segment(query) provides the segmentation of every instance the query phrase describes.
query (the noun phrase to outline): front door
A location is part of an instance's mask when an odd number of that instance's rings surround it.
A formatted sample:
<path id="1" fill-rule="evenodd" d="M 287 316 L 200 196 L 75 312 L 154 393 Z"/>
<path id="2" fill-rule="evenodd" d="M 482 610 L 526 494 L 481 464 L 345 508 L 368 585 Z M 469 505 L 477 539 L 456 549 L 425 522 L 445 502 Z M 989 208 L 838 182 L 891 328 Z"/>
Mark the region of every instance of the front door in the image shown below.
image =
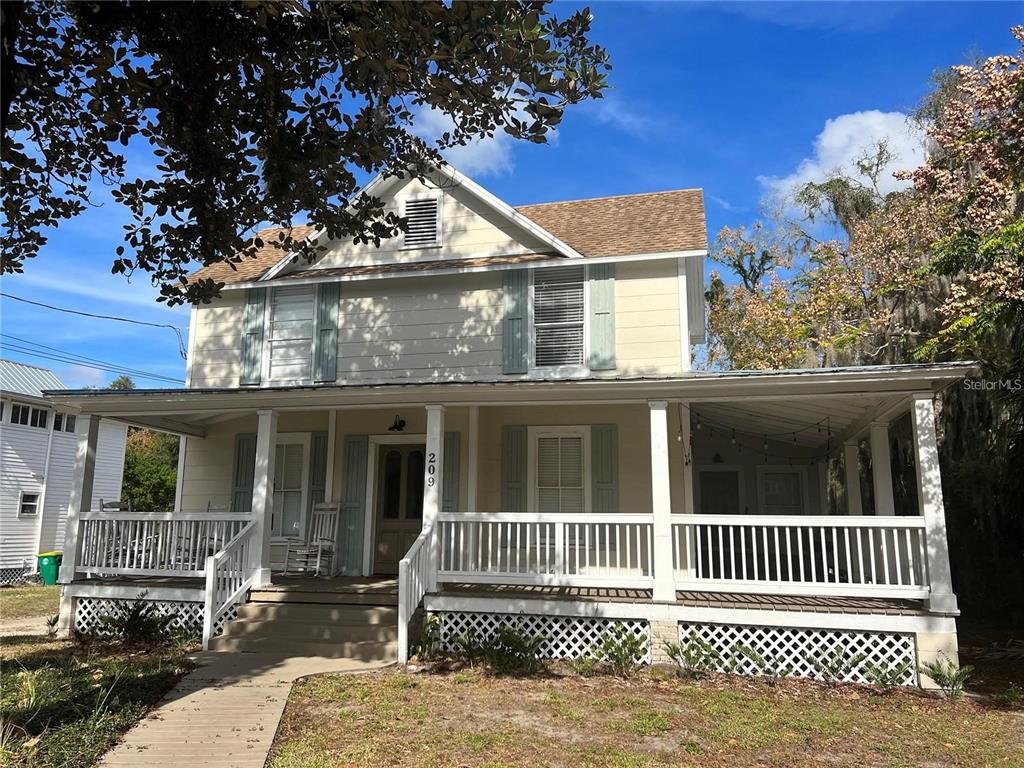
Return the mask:
<path id="1" fill-rule="evenodd" d="M 376 473 L 377 479 L 375 497 L 375 539 L 374 572 L 381 575 L 393 575 L 398 573 L 398 565 L 421 531 L 422 525 L 425 445 L 385 445 L 380 448 Z"/>

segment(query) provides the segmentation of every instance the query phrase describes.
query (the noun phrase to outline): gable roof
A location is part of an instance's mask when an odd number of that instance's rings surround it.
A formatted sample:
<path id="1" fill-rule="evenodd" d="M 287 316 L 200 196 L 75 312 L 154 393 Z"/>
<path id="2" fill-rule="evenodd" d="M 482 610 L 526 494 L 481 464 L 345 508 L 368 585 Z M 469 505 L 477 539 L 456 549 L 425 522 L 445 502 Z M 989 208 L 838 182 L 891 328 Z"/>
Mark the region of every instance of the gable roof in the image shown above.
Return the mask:
<path id="1" fill-rule="evenodd" d="M 43 390 L 64 389 L 65 385 L 51 370 L 28 364 L 4 359 L 0 359 L 0 391 L 11 394 L 18 394 L 33 398 L 43 398 Z"/>
<path id="2" fill-rule="evenodd" d="M 578 257 L 597 257 L 707 250 L 707 239 L 702 189 L 678 190 L 529 205 L 507 210 L 548 234 L 553 242 L 564 247 L 564 253 Z M 271 244 L 283 228 L 276 227 L 262 230 L 257 234 L 265 243 L 252 258 L 247 258 L 233 267 L 223 262 L 202 268 L 192 275 L 192 279 L 207 278 L 230 285 L 272 279 L 285 279 L 289 274 L 276 275 L 287 262 L 287 255 Z M 297 225 L 292 228 L 293 238 L 300 239 L 313 235 L 317 229 L 310 225 Z M 448 173 L 457 174 L 460 182 L 493 199 L 490 194 L 452 168 Z M 358 274 L 351 268 L 338 268 L 317 273 L 326 278 L 329 271 L 341 274 Z M 451 266 L 451 260 L 425 263 L 414 271 L 427 271 L 426 265 Z M 382 271 L 379 264 L 361 270 L 367 275 Z"/>

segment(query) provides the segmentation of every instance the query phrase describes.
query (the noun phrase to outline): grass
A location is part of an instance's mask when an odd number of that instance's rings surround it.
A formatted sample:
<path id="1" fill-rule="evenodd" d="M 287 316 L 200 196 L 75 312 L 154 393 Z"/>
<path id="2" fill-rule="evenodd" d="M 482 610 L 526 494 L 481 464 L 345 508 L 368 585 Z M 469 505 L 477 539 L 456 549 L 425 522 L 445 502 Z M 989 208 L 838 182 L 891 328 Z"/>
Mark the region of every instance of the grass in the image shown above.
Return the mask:
<path id="1" fill-rule="evenodd" d="M 628 681 L 601 676 L 581 678 L 563 667 L 550 674 L 525 678 L 493 677 L 463 670 L 413 674 L 394 669 L 366 675 L 326 675 L 301 680 L 294 687 L 271 754 L 270 768 L 296 768 L 313 765 L 470 767 L 583 765 L 610 768 L 639 768 L 667 766 L 913 765 L 944 766 L 1024 766 L 1024 714 L 970 701 L 950 702 L 907 690 L 884 695 L 866 687 L 846 686 L 827 687 L 790 679 L 773 686 L 753 679 L 714 676 L 698 684 L 648 672 Z"/>
<path id="2" fill-rule="evenodd" d="M 47 586 L 33 585 L 31 586 L 17 586 L 0 588 L 0 621 L 40 617 L 41 621 L 40 632 L 45 632 L 45 619 L 57 614 L 59 599 L 59 586 Z"/>
<path id="3" fill-rule="evenodd" d="M 180 648 L 130 648 L 107 644 L 82 644 L 34 636 L 4 637 L 0 655 L 0 766 L 59 766 L 63 768 L 83 768 L 94 765 L 119 737 L 153 707 L 191 665 Z"/>

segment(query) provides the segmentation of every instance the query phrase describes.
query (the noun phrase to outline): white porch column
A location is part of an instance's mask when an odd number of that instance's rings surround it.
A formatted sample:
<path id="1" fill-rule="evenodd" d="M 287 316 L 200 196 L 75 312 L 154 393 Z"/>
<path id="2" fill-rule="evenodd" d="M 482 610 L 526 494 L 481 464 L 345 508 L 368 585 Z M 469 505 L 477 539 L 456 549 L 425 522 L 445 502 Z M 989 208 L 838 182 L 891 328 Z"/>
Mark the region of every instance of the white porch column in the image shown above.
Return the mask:
<path id="1" fill-rule="evenodd" d="M 271 583 L 271 558 L 270 554 L 271 518 L 273 511 L 273 488 L 276 450 L 278 412 L 271 410 L 257 410 L 258 424 L 251 513 L 256 525 L 256 539 L 262 545 L 254 548 L 254 561 L 250 566 L 256 570 L 254 586 L 260 587 Z"/>
<path id="2" fill-rule="evenodd" d="M 653 533 L 653 567 L 654 583 L 653 598 L 657 601 L 675 601 L 671 514 L 670 471 L 668 436 L 668 414 L 666 401 L 649 401 L 650 425 Z"/>
<path id="3" fill-rule="evenodd" d="M 77 446 L 66 522 L 62 564 L 59 575 L 59 583 L 70 584 L 73 580 L 81 553 L 81 516 L 91 511 L 100 416 L 79 415 L 77 421 Z M 58 633 L 63 637 L 67 636 L 72 628 L 75 599 L 64 595 L 62 590 L 59 609 Z"/>
<path id="4" fill-rule="evenodd" d="M 423 531 L 429 526 L 434 526 L 432 539 L 428 542 L 431 566 L 428 589 L 433 590 L 437 582 L 438 557 L 437 544 L 438 540 L 436 524 L 441 506 L 441 498 L 440 491 L 443 474 L 444 419 L 445 406 L 433 404 L 425 406 L 427 413 L 426 456 L 425 475 L 423 489 Z"/>
<path id="5" fill-rule="evenodd" d="M 930 594 L 928 605 L 930 610 L 940 612 L 954 612 L 958 610 L 956 597 L 952 589 L 944 509 L 934 416 L 933 397 L 932 393 L 921 393 L 913 395 L 912 410 L 916 472 L 920 510 L 925 522 L 925 528 Z"/>
<path id="6" fill-rule="evenodd" d="M 890 447 L 889 438 L 889 425 L 885 422 L 873 422 L 870 428 L 870 440 L 875 510 L 876 516 L 892 516 L 896 515 L 892 480 Z"/>
<path id="7" fill-rule="evenodd" d="M 859 451 L 859 445 L 857 441 L 848 441 L 843 444 L 844 456 L 845 482 L 849 515 L 863 516 L 863 506 L 860 482 Z M 822 514 L 824 514 L 825 499 L 821 499 L 821 506 L 823 507 Z"/>

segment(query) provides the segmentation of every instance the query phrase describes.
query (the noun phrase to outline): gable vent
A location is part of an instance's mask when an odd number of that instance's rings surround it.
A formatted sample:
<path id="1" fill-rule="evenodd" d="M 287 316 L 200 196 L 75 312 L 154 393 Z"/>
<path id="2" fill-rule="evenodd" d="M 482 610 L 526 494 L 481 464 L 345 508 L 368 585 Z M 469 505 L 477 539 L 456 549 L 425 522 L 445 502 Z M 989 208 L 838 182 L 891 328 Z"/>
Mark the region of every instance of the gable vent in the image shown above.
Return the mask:
<path id="1" fill-rule="evenodd" d="M 441 237 L 440 212 L 440 198 L 436 198 L 417 199 L 405 201 L 404 210 L 404 215 L 408 223 L 408 231 L 404 236 L 404 248 L 420 248 L 440 245 Z"/>

